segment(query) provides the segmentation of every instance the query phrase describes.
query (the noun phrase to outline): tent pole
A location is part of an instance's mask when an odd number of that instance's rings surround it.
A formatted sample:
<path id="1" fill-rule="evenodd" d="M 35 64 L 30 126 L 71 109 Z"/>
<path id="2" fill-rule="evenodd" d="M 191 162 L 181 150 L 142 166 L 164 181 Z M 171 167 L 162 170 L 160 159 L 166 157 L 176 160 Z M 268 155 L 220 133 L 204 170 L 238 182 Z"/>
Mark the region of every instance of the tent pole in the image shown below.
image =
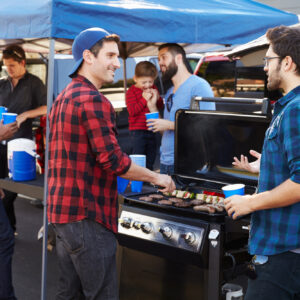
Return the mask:
<path id="1" fill-rule="evenodd" d="M 46 130 L 46 138 L 45 161 L 44 187 L 43 204 L 44 208 L 43 213 L 43 226 L 44 230 L 43 235 L 43 239 L 42 262 L 42 269 L 41 292 L 41 300 L 46 300 L 46 292 L 47 270 L 47 249 L 48 231 L 47 208 L 47 196 L 48 188 L 47 184 L 48 166 L 48 149 L 49 127 L 49 122 L 48 117 L 53 101 L 53 95 L 54 73 L 54 61 L 55 43 L 55 39 L 49 39 L 49 52 L 47 74 L 47 107 Z"/>
<path id="2" fill-rule="evenodd" d="M 123 71 L 124 87 L 124 93 L 126 96 L 127 88 L 127 79 L 126 64 L 126 58 L 122 58 L 123 62 Z"/>

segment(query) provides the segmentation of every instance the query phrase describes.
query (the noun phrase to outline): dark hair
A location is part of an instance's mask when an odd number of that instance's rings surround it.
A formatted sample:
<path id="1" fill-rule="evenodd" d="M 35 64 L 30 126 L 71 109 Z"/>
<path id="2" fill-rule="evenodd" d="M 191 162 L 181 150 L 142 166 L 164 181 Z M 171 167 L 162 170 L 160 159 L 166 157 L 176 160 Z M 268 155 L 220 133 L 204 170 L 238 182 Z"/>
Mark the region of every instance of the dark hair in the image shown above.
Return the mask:
<path id="1" fill-rule="evenodd" d="M 145 76 L 146 77 L 150 77 L 154 79 L 156 78 L 158 73 L 156 68 L 155 65 L 148 61 L 142 61 L 138 63 L 135 68 L 135 76 L 137 77 L 141 77 Z"/>
<path id="2" fill-rule="evenodd" d="M 115 34 L 110 34 L 112 35 L 107 36 L 100 40 L 95 44 L 91 47 L 90 51 L 94 54 L 94 55 L 96 58 L 100 50 L 103 46 L 104 42 L 108 42 L 113 41 L 117 43 L 117 45 L 120 41 L 120 37 L 119 36 Z"/>
<path id="3" fill-rule="evenodd" d="M 186 57 L 186 53 L 183 47 L 178 44 L 174 43 L 166 43 L 161 45 L 160 45 L 158 49 L 159 51 L 165 48 L 169 49 L 168 50 L 172 55 L 174 58 L 177 54 L 181 54 L 183 62 L 187 69 L 190 73 L 193 73 L 192 69 Z"/>
<path id="4" fill-rule="evenodd" d="M 3 54 L 2 59 L 12 59 L 20 63 L 20 62 L 24 60 L 26 61 L 25 50 L 24 52 L 23 48 L 17 45 L 9 45 L 11 46 L 7 46 L 3 51 Z"/>
<path id="5" fill-rule="evenodd" d="M 296 74 L 300 76 L 300 28 L 295 28 L 284 26 L 279 26 L 274 28 L 269 29 L 266 34 L 267 39 L 269 40 L 274 52 L 282 59 L 287 56 L 290 56 L 296 65 Z"/>

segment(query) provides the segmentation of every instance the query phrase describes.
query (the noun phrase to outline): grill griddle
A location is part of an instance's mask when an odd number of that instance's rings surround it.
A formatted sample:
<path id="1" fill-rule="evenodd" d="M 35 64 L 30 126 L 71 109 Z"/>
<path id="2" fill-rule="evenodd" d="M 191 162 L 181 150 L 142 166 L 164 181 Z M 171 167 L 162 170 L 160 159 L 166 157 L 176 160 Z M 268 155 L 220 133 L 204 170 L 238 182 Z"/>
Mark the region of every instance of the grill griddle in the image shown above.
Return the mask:
<path id="1" fill-rule="evenodd" d="M 168 200 L 170 198 L 175 198 L 175 196 L 166 196 L 159 192 L 155 192 L 151 192 L 139 193 L 129 193 L 124 195 L 124 202 L 132 202 L 139 205 L 144 207 L 153 208 L 160 211 L 167 211 L 173 213 L 177 215 L 199 217 L 209 220 L 221 217 L 223 219 L 227 214 L 225 210 L 222 212 L 209 213 L 204 211 L 195 211 L 192 206 L 190 207 L 177 207 L 173 205 L 166 205 L 160 204 L 157 202 L 164 199 Z M 144 196 L 148 196 L 156 193 L 165 197 L 162 199 L 153 199 L 152 202 L 148 202 L 138 199 Z M 183 199 L 183 201 L 191 201 L 194 199 Z"/>

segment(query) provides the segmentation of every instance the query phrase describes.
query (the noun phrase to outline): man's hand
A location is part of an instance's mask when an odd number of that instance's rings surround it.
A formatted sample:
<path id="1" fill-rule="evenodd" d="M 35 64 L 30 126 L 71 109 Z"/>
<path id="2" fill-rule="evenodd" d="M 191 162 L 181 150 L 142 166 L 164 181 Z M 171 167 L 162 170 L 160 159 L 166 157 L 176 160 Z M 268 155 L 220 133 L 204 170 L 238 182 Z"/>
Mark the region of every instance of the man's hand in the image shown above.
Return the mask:
<path id="1" fill-rule="evenodd" d="M 27 111 L 26 112 L 19 114 L 16 119 L 18 127 L 20 127 L 22 123 L 28 119 L 29 117 L 29 115 Z"/>
<path id="2" fill-rule="evenodd" d="M 230 197 L 229 197 L 224 200 L 226 210 L 228 214 L 228 216 L 232 217 L 234 219 L 241 216 L 246 215 L 254 211 L 251 205 L 251 200 L 252 196 L 250 195 L 241 196 L 239 195 L 234 195 Z"/>
<path id="3" fill-rule="evenodd" d="M 162 192 L 172 192 L 174 191 L 176 187 L 171 177 L 167 175 L 157 173 L 157 177 L 154 183 L 152 184 L 163 187 L 165 188 L 159 190 Z"/>
<path id="4" fill-rule="evenodd" d="M 3 189 L 0 188 L 0 199 L 3 199 L 5 197 L 5 193 L 4 193 Z"/>
<path id="5" fill-rule="evenodd" d="M 17 122 L 14 122 L 9 124 L 3 125 L 3 121 L 1 121 L 0 124 L 0 140 L 5 140 L 11 138 L 15 133 L 18 129 Z"/>
<path id="6" fill-rule="evenodd" d="M 156 132 L 168 130 L 174 130 L 174 122 L 168 120 L 162 119 L 148 119 L 146 124 L 148 128 L 148 130 L 153 130 L 151 131 Z"/>
<path id="7" fill-rule="evenodd" d="M 252 173 L 259 173 L 260 169 L 260 163 L 261 155 L 259 152 L 252 150 L 250 150 L 249 153 L 253 156 L 257 158 L 257 160 L 251 163 L 248 162 L 248 160 L 247 156 L 241 155 L 240 160 L 236 157 L 234 157 L 234 162 L 232 163 L 236 168 L 248 171 Z"/>

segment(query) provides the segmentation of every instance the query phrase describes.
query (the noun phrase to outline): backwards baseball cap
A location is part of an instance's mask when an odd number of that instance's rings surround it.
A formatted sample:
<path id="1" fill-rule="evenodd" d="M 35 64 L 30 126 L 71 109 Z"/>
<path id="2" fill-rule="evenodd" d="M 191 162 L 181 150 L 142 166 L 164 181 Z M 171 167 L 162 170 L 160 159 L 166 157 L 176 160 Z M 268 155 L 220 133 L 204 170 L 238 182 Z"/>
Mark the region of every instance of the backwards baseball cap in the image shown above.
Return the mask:
<path id="1" fill-rule="evenodd" d="M 71 78 L 77 70 L 81 64 L 83 60 L 83 57 L 82 57 L 84 50 L 88 49 L 88 50 L 92 48 L 97 42 L 110 35 L 107 31 L 101 28 L 95 27 L 93 28 L 89 28 L 81 32 L 76 36 L 72 46 L 72 52 L 75 62 L 75 66 L 74 64 L 72 71 L 68 74 Z"/>

